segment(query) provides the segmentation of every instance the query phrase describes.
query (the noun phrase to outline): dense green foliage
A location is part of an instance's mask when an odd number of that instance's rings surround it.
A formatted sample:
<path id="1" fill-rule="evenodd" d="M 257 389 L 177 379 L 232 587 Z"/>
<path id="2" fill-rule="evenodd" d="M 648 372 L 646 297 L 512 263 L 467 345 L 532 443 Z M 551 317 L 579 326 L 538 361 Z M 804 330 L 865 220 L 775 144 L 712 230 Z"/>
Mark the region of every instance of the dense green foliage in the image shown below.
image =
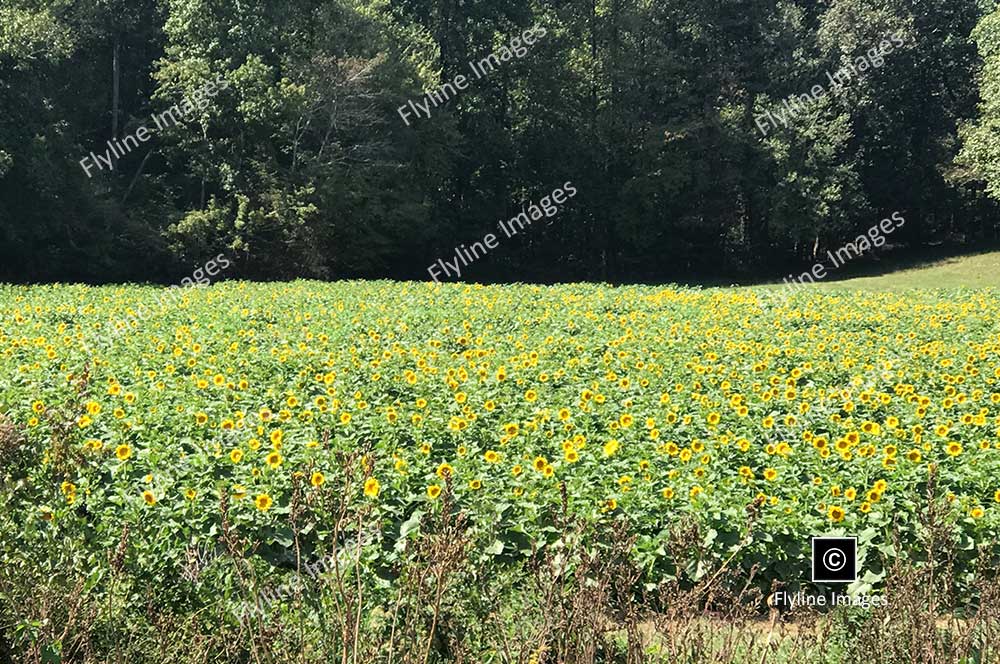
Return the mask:
<path id="1" fill-rule="evenodd" d="M 581 193 L 556 217 L 478 263 L 463 279 L 658 279 L 698 273 L 719 275 L 808 259 L 897 210 L 910 222 L 894 243 L 994 240 L 998 229 L 994 198 L 1000 196 L 998 20 L 995 3 L 978 0 L 823 0 L 726 0 L 708 3 L 673 0 L 466 0 L 292 0 L 278 4 L 254 0 L 0 0 L 0 280 L 165 280 L 188 274 L 195 263 L 224 251 L 237 263 L 233 274 L 249 278 L 383 276 L 427 278 L 427 265 L 489 231 L 562 182 L 572 181 Z M 440 86 L 536 24 L 546 36 L 424 117 L 404 123 L 396 109 Z M 227 85 L 203 107 L 88 178 L 79 161 L 134 132 L 207 82 L 221 76 Z M 765 135 L 754 119 L 827 81 L 827 74 L 858 60 L 891 32 L 903 43 L 874 67 Z"/>
<path id="2" fill-rule="evenodd" d="M 991 195 L 1000 198 L 1000 7 L 980 24 L 973 36 L 978 44 L 985 63 L 982 75 L 981 90 L 982 99 L 981 118 L 975 126 L 969 128 L 969 132 L 965 137 L 966 152 L 963 156 L 987 181 Z"/>
<path id="3" fill-rule="evenodd" d="M 567 657 L 564 653 L 601 642 L 607 632 L 663 616 L 660 632 L 676 626 L 670 611 L 723 605 L 756 616 L 777 582 L 792 592 L 829 589 L 809 582 L 810 535 L 858 535 L 859 581 L 837 589 L 855 596 L 874 590 L 892 600 L 892 622 L 902 632 L 916 610 L 907 601 L 902 570 L 916 566 L 917 603 L 935 624 L 940 607 L 986 607 L 973 623 L 1000 632 L 997 574 L 1000 546 L 1000 300 L 997 289 L 890 292 L 811 291 L 781 298 L 761 289 L 703 289 L 589 285 L 434 285 L 383 281 L 259 283 L 233 281 L 183 290 L 159 314 L 104 335 L 105 326 L 161 299 L 164 289 L 145 286 L 0 286 L 0 662 L 158 662 L 474 662 L 591 664 L 601 662 L 763 662 L 743 659 Z M 307 585 L 295 594 L 296 574 L 317 561 L 340 561 L 327 575 L 306 569 Z M 845 656 L 828 662 L 915 661 Z M 850 640 L 859 647 L 872 636 L 858 629 Z M 934 640 L 922 630 L 921 652 Z"/>

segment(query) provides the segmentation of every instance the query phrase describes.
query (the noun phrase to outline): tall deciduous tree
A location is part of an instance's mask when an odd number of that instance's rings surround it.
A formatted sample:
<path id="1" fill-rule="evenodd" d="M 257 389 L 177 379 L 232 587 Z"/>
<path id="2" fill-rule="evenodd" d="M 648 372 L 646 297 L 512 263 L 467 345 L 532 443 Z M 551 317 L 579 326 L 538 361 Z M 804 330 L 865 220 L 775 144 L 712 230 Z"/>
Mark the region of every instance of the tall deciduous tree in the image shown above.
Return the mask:
<path id="1" fill-rule="evenodd" d="M 983 19 L 972 35 L 977 44 L 984 64 L 980 84 L 981 101 L 978 120 L 966 127 L 963 133 L 964 145 L 962 160 L 973 169 L 976 176 L 985 182 L 987 190 L 993 198 L 1000 200 L 1000 6 L 994 12 Z"/>

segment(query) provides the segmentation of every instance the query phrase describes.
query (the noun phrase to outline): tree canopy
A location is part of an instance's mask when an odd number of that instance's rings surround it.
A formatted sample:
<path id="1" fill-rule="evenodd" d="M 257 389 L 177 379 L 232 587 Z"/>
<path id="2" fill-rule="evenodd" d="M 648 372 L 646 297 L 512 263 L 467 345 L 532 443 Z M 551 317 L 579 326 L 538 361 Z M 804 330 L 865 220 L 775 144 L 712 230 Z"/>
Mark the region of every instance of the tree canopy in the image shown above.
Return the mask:
<path id="1" fill-rule="evenodd" d="M 943 241 L 994 242 L 1000 228 L 1000 7 L 981 0 L 722 0 L 714 2 L 671 0 L 288 0 L 0 0 L 0 281 L 169 281 L 222 252 L 234 260 L 232 275 L 250 278 L 427 278 L 427 266 L 568 181 L 580 192 L 556 216 L 513 239 L 462 275 L 470 280 L 656 280 L 775 273 L 841 244 L 897 211 L 908 220 L 893 242 L 913 247 Z M 422 99 L 462 74 L 469 85 L 420 116 L 403 121 L 399 108 Z M 478 78 L 469 65 L 501 51 L 535 25 L 543 35 Z M 153 117 L 200 95 L 201 101 L 177 123 L 158 128 Z M 145 128 L 152 136 L 118 157 L 115 148 Z M 113 168 L 81 168 L 110 149 Z M 854 73 L 842 87 L 830 83 L 841 70 Z M 202 94 L 212 80 L 222 82 L 212 95 Z"/>

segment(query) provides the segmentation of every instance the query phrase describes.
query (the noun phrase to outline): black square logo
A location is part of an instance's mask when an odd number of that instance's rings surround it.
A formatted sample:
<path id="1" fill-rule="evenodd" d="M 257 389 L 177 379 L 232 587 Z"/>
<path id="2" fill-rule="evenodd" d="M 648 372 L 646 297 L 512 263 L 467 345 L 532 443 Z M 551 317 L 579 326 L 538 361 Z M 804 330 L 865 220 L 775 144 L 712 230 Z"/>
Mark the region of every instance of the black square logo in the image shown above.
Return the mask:
<path id="1" fill-rule="evenodd" d="M 857 580 L 857 537 L 828 537 L 812 536 L 811 541 L 812 554 L 811 579 L 813 583 L 850 583 Z"/>

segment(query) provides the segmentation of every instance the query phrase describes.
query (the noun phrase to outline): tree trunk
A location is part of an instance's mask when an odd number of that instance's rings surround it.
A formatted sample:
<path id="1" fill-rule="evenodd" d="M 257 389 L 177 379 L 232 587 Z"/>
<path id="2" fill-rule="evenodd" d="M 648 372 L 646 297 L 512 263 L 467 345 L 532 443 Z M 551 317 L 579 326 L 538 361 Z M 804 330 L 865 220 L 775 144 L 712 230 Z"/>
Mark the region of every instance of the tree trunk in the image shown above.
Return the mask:
<path id="1" fill-rule="evenodd" d="M 120 97 L 120 35 L 116 32 L 114 37 L 113 52 L 113 89 L 112 112 L 112 120 L 111 135 L 113 140 L 118 137 L 118 128 Z"/>

